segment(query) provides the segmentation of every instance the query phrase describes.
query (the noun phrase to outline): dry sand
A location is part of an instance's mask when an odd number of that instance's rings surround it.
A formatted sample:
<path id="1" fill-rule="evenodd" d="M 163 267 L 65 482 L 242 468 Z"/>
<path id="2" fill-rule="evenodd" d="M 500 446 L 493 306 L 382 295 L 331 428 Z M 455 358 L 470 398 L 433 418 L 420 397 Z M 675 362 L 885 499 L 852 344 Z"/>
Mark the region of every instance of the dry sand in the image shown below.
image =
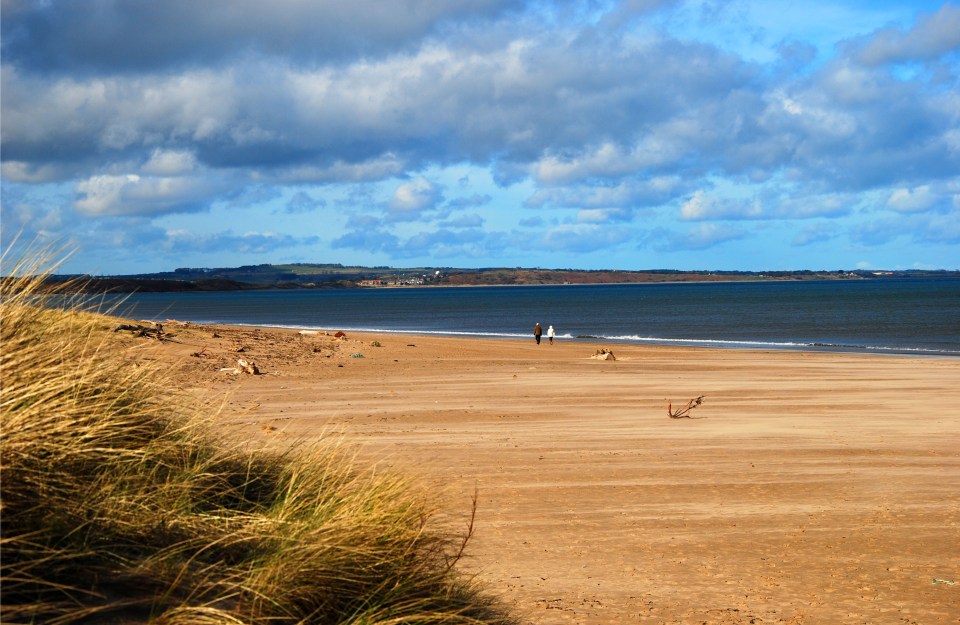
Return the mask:
<path id="1" fill-rule="evenodd" d="M 172 366 L 184 386 L 229 392 L 223 419 L 224 433 L 281 445 L 337 432 L 358 445 L 360 462 L 390 465 L 446 490 L 446 511 L 468 518 L 473 492 L 479 493 L 475 532 L 464 566 L 533 623 L 846 624 L 960 623 L 960 359 L 826 353 L 704 349 L 563 342 L 469 339 L 390 335 L 301 335 L 293 331 L 168 325 L 177 342 L 140 341 Z M 668 418 L 666 403 L 683 404 L 700 394 L 706 401 L 685 419 Z M 234 366 L 238 357 L 254 361 L 265 375 L 252 376 L 219 371 Z M 613 349 L 615 362 L 590 358 L 601 346 Z"/>

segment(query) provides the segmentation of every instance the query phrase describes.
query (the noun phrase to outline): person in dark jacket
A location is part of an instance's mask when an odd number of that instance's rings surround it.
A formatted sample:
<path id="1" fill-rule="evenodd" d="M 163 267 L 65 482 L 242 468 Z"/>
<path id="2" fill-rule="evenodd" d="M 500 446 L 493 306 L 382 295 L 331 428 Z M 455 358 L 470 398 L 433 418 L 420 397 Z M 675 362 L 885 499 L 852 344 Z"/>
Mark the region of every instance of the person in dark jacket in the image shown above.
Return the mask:
<path id="1" fill-rule="evenodd" d="M 538 321 L 534 329 L 534 337 L 537 344 L 539 345 L 541 340 L 542 333 L 542 329 Z"/>

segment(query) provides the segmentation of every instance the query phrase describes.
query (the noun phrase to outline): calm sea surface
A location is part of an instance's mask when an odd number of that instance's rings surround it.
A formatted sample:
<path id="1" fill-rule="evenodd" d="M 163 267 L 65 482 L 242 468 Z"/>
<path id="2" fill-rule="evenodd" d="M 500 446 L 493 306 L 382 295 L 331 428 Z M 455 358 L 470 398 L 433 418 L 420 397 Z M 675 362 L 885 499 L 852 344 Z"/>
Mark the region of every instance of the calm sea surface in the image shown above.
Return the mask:
<path id="1" fill-rule="evenodd" d="M 960 356 L 960 280 L 947 278 L 852 281 L 823 281 L 625 285 L 583 285 L 508 287 L 340 289 L 193 293 L 144 293 L 129 296 L 116 312 L 140 320 L 173 320 L 276 327 L 499 337 L 532 337 L 533 324 L 553 325 L 559 339 L 755 348 L 861 351 Z"/>

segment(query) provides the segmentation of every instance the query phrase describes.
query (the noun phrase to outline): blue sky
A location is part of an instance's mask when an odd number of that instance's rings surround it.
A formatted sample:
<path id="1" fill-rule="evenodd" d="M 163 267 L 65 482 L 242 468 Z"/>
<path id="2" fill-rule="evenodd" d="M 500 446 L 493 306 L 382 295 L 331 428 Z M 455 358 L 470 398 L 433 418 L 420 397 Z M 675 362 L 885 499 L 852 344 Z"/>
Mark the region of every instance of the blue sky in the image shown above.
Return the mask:
<path id="1" fill-rule="evenodd" d="M 2 0 L 1 146 L 3 248 L 17 237 L 76 249 L 61 271 L 105 275 L 264 263 L 321 262 L 370 265 L 468 267 L 510 266 L 597 269 L 960 269 L 960 4 L 953 2 L 696 0 L 550 1 L 478 0 L 307 1 L 303 0 L 90 0 L 86 1 Z"/>

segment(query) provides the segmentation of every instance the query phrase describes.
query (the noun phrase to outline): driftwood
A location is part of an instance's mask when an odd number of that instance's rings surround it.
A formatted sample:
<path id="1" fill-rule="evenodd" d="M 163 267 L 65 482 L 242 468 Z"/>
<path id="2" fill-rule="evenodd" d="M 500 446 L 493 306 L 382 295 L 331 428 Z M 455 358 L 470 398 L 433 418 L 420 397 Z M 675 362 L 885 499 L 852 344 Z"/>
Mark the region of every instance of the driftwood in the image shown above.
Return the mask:
<path id="1" fill-rule="evenodd" d="M 256 364 L 241 358 L 237 362 L 238 368 L 243 372 L 253 375 L 260 375 L 260 371 Z"/>
<path id="2" fill-rule="evenodd" d="M 688 413 L 694 408 L 701 405 L 704 399 L 703 394 L 694 399 L 692 399 L 683 407 L 673 412 L 671 403 L 668 399 L 668 413 L 669 417 L 674 419 L 685 418 L 693 418 Z"/>
<path id="3" fill-rule="evenodd" d="M 120 324 L 114 328 L 113 332 L 124 331 L 132 331 L 138 336 L 154 336 L 161 340 L 164 335 L 163 329 L 163 325 L 156 322 L 154 327 L 149 327 L 138 324 L 137 325 L 127 324 Z"/>
<path id="4" fill-rule="evenodd" d="M 260 375 L 261 373 L 257 365 L 254 363 L 241 358 L 237 360 L 237 367 L 226 367 L 218 369 L 221 372 L 227 372 L 235 374 L 246 373 L 252 375 Z"/>

